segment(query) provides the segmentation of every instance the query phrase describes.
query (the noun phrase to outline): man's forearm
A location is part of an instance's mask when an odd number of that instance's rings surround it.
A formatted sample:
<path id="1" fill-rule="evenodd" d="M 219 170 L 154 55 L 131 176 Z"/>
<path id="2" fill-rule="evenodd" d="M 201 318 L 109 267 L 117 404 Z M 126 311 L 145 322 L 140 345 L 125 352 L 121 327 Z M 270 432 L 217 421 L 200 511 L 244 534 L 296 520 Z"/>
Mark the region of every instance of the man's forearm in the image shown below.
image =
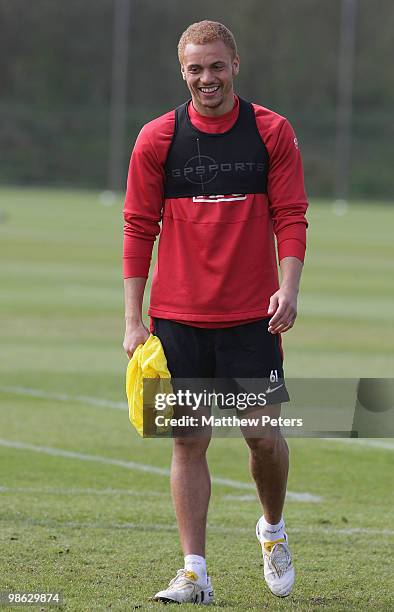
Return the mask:
<path id="1" fill-rule="evenodd" d="M 268 331 L 273 334 L 285 332 L 293 326 L 297 313 L 297 298 L 303 265 L 302 261 L 295 257 L 289 256 L 280 260 L 281 275 L 282 277 L 279 290 L 271 296 L 268 313 L 273 315 L 269 322 Z"/>
<path id="2" fill-rule="evenodd" d="M 133 277 L 124 279 L 125 310 L 125 316 L 126 322 L 134 323 L 138 323 L 142 321 L 142 307 L 145 287 L 147 279 L 142 277 Z"/>
<path id="3" fill-rule="evenodd" d="M 287 288 L 298 292 L 299 288 L 302 271 L 303 267 L 303 263 L 296 257 L 292 257 L 285 257 L 280 261 L 281 275 L 282 279 L 281 282 L 281 288 Z"/>

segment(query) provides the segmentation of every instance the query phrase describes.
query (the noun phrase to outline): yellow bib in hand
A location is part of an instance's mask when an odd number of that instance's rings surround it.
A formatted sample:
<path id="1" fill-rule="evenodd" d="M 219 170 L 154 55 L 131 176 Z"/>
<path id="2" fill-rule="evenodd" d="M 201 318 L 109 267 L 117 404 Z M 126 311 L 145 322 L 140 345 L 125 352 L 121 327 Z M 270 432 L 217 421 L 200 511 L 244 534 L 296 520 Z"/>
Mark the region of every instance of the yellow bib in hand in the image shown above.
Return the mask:
<path id="1" fill-rule="evenodd" d="M 173 407 L 166 404 L 164 410 L 156 410 L 155 405 L 155 397 L 157 393 L 164 394 L 172 393 L 171 376 L 167 366 L 167 362 L 161 342 L 159 338 L 151 334 L 145 343 L 138 346 L 128 364 L 126 375 L 126 393 L 128 401 L 130 421 L 141 437 L 166 433 L 170 430 L 170 426 L 158 426 L 155 422 L 156 416 L 161 415 L 170 419 L 173 415 Z M 145 396 L 144 393 L 144 379 L 153 379 L 145 382 Z"/>

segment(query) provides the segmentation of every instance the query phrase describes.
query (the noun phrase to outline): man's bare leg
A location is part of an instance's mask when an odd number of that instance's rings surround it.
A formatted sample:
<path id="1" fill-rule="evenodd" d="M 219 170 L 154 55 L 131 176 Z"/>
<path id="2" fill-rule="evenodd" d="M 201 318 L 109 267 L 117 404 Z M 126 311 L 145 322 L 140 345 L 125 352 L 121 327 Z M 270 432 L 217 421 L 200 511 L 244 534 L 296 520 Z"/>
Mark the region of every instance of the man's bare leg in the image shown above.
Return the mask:
<path id="1" fill-rule="evenodd" d="M 250 449 L 250 455 L 249 462 L 251 473 L 255 481 L 259 498 L 263 508 L 266 521 L 271 524 L 276 524 L 281 520 L 286 492 L 287 479 L 289 466 L 289 452 L 286 440 L 280 435 L 274 438 L 263 439 L 252 439 L 247 441 Z"/>
<path id="2" fill-rule="evenodd" d="M 261 504 L 263 508 L 263 515 L 258 521 L 256 527 L 256 536 L 261 544 L 264 563 L 264 570 L 263 574 L 267 585 L 273 594 L 279 597 L 287 597 L 291 592 L 294 584 L 295 574 L 282 515 L 285 498 L 289 465 L 289 452 L 287 443 L 281 434 L 279 427 L 268 426 L 260 426 L 259 430 L 250 428 L 242 431 L 250 450 L 250 469 L 256 485 Z M 264 407 L 264 412 L 260 411 L 260 416 L 267 413 L 272 419 L 280 416 L 280 405 Z"/>
<path id="3" fill-rule="evenodd" d="M 273 525 L 277 524 L 281 519 L 285 499 L 289 464 L 289 451 L 287 443 L 281 434 L 280 429 L 265 426 L 258 430 L 254 428 L 250 430 L 242 427 L 242 432 L 250 450 L 249 462 L 250 470 L 256 484 L 258 495 L 263 508 L 264 516 L 267 522 Z M 280 404 L 263 409 L 263 413 L 275 418 L 280 417 Z M 262 415 L 261 411 L 251 416 Z"/>
<path id="4" fill-rule="evenodd" d="M 182 549 L 185 556 L 190 554 L 199 555 L 205 558 L 205 540 L 207 516 L 211 490 L 210 476 L 206 456 L 206 451 L 210 441 L 209 437 L 187 437 L 185 438 L 174 438 L 173 453 L 171 469 L 171 490 L 177 521 Z"/>

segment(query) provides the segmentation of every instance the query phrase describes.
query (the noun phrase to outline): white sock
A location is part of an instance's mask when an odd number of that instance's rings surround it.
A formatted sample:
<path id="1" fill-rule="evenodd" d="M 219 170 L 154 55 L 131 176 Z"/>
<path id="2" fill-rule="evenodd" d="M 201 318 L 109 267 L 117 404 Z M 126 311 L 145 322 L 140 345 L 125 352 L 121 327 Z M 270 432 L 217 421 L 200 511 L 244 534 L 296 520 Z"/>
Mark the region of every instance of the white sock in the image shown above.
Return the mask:
<path id="1" fill-rule="evenodd" d="M 189 571 L 192 571 L 197 574 L 198 578 L 198 583 L 202 585 L 207 584 L 207 578 L 206 559 L 200 555 L 189 554 L 184 557 L 184 568 Z"/>
<path id="2" fill-rule="evenodd" d="M 285 523 L 283 517 L 281 519 L 279 523 L 275 525 L 272 525 L 265 520 L 263 515 L 259 520 L 259 529 L 260 537 L 261 541 L 270 541 L 277 540 L 284 537 L 285 529 Z"/>

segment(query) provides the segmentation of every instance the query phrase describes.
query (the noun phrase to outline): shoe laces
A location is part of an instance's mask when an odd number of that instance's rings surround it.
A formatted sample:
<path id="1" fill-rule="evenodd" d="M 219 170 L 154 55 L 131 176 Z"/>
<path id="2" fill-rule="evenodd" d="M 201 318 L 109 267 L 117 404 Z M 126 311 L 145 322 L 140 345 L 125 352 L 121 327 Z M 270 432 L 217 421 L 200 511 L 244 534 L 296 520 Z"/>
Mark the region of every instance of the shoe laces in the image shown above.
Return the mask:
<path id="1" fill-rule="evenodd" d="M 189 570 L 183 568 L 178 570 L 176 576 L 170 581 L 169 586 L 183 586 L 188 583 L 193 582 L 193 583 L 197 582 L 198 577 L 195 573 Z"/>
<path id="2" fill-rule="evenodd" d="M 285 543 L 277 543 L 272 549 L 271 553 L 268 558 L 268 562 L 270 566 L 274 569 L 280 578 L 288 569 L 291 564 L 291 557 L 288 549 Z"/>

